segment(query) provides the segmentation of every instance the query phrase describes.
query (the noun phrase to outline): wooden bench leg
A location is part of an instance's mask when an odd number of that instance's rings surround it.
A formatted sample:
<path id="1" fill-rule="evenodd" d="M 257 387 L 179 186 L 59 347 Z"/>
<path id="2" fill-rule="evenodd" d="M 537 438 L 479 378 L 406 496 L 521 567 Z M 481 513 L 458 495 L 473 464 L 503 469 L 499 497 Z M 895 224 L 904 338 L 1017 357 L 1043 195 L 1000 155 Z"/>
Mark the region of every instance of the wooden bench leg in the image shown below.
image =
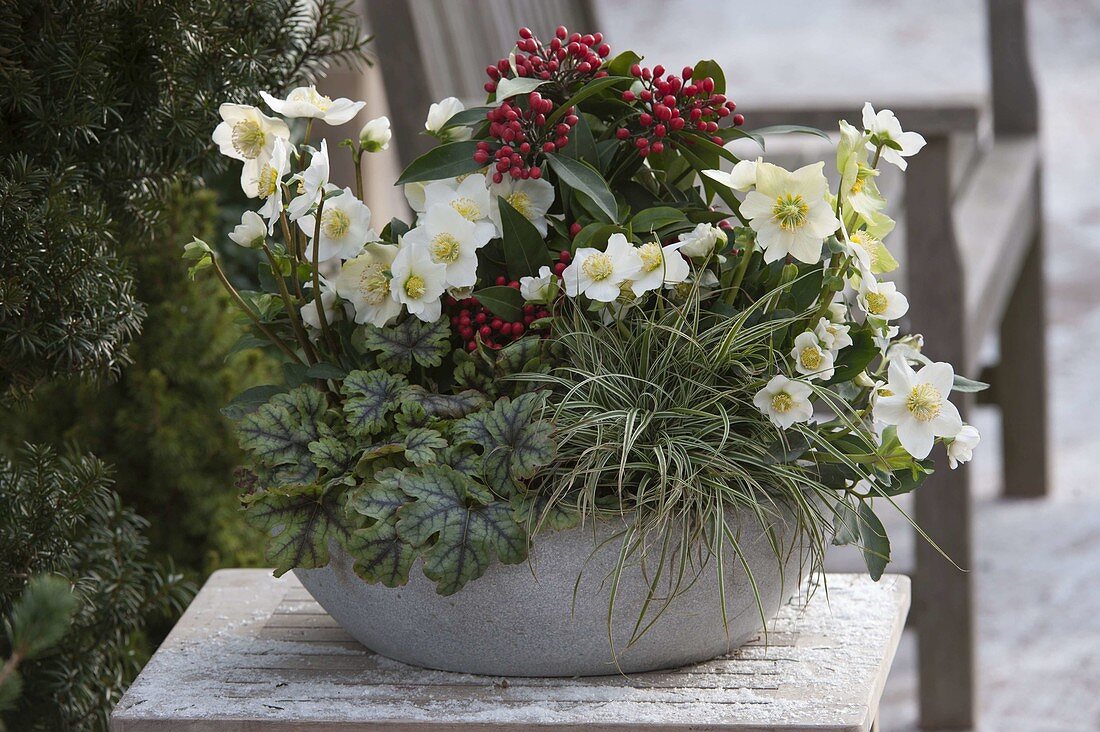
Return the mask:
<path id="1" fill-rule="evenodd" d="M 926 355 L 938 361 L 948 361 L 963 369 L 967 355 L 963 275 L 950 211 L 949 144 L 947 137 L 931 137 L 922 152 L 911 159 L 906 178 L 906 236 L 912 328 L 926 337 Z M 917 570 L 914 581 L 913 604 L 917 627 L 921 725 L 923 729 L 956 730 L 973 728 L 974 674 L 971 586 L 971 574 L 955 567 L 928 543 L 919 538 L 916 543 Z M 932 454 L 938 469 L 915 493 L 915 520 L 959 567 L 971 569 L 969 480 L 967 468 L 949 471 L 944 449 L 939 445 Z M 970 398 L 956 393 L 953 398 L 965 421 Z"/>
<path id="2" fill-rule="evenodd" d="M 1025 498 L 1046 496 L 1048 489 L 1047 405 L 1045 301 L 1041 206 L 1037 200 L 1035 235 L 1008 304 L 1000 331 L 1000 361 L 996 370 L 996 395 L 1002 411 L 1004 494 L 1008 497 Z"/>

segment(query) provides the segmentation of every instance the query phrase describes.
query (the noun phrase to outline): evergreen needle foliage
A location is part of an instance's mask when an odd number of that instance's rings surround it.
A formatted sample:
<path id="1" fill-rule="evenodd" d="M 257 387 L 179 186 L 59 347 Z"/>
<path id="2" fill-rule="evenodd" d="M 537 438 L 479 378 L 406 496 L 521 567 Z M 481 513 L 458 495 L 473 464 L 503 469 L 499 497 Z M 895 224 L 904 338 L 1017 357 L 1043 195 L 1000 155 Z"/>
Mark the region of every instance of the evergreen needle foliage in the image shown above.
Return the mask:
<path id="1" fill-rule="evenodd" d="M 136 651 L 148 617 L 179 609 L 193 591 L 178 575 L 146 560 L 145 521 L 121 505 L 104 464 L 89 455 L 65 459 L 46 447 L 26 447 L 14 459 L 0 458 L 0 584 L 0 616 L 19 621 L 13 609 L 29 577 L 51 572 L 64 578 L 79 602 L 70 631 L 62 636 L 52 654 L 20 664 L 23 696 L 14 710 L 2 716 L 12 730 L 104 729 L 110 709 L 140 668 L 141 655 Z M 9 657 L 15 647 L 9 637 L 0 650 L 0 656 Z"/>

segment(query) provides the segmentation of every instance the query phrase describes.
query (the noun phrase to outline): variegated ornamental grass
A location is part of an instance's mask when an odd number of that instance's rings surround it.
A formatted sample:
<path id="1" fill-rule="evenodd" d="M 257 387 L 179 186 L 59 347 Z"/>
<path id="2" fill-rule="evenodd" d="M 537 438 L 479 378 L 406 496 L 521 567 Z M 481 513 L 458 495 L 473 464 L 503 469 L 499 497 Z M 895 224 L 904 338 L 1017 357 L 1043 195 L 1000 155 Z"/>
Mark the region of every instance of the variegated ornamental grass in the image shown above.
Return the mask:
<path id="1" fill-rule="evenodd" d="M 894 226 L 876 183 L 880 162 L 903 167 L 924 143 L 887 112 L 865 107 L 862 130 L 841 122 L 835 163 L 842 183 L 832 192 L 819 162 L 791 172 L 763 160 L 738 160 L 726 146 L 731 140 L 794 132 L 830 137 L 819 130 L 791 126 L 745 132 L 718 65 L 706 60 L 675 75 L 628 52 L 613 57 L 600 36 L 559 32 L 545 44 L 523 28 L 512 54 L 489 68 L 487 105 L 467 110 L 453 97 L 431 106 L 424 129 L 441 143 L 409 166 L 400 179 L 415 219 L 389 221 L 376 233 L 361 189 L 339 189 L 329 181 L 329 156 L 346 147 L 356 164 L 391 141 L 388 119 L 370 120 L 357 140 L 314 143 L 315 122 L 341 123 L 361 106 L 304 88 L 265 103 L 289 122 L 246 105 L 226 104 L 215 137 L 223 152 L 243 161 L 242 185 L 261 210 L 247 213 L 230 239 L 259 253 L 259 292 L 237 292 L 206 242 L 193 241 L 185 256 L 223 280 L 249 320 L 240 348 L 264 347 L 283 360 L 284 381 L 247 391 L 226 408 L 252 461 L 243 505 L 270 537 L 268 553 L 278 572 L 326 565 L 333 541 L 348 551 L 362 579 L 395 587 L 406 582 L 418 559 L 442 595 L 459 591 L 495 561 L 521 563 L 540 534 L 611 516 L 627 516 L 619 567 L 647 560 L 677 579 L 663 603 L 694 581 L 722 581 L 722 556 L 741 553 L 730 508 L 768 524 L 778 515 L 793 516 L 817 568 L 829 542 L 857 544 L 876 579 L 889 560 L 889 543 L 876 511 L 919 485 L 932 468 L 932 444 L 945 443 L 953 466 L 968 459 L 979 438 L 947 398 L 951 391 L 982 388 L 921 355 L 921 338 L 898 334 L 909 301 L 882 276 L 898 266 L 886 243 Z"/>

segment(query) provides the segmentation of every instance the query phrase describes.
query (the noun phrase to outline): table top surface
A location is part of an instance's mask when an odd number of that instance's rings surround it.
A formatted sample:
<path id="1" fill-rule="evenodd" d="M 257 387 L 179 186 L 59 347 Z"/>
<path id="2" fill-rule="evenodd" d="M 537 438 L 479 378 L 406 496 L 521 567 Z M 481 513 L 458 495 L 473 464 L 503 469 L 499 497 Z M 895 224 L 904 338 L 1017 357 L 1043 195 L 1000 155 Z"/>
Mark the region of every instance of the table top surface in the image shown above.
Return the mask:
<path id="1" fill-rule="evenodd" d="M 861 575 L 833 574 L 780 612 L 768 633 L 727 656 L 703 664 L 661 672 L 589 678 L 500 678 L 450 673 L 412 667 L 372 653 L 350 638 L 290 574 L 276 580 L 268 570 L 224 570 L 214 573 L 111 716 L 114 732 L 283 729 L 336 730 L 514 729 L 685 730 L 868 730 L 876 715 L 878 702 L 904 625 L 911 595 L 908 577 L 887 574 L 877 583 Z"/>

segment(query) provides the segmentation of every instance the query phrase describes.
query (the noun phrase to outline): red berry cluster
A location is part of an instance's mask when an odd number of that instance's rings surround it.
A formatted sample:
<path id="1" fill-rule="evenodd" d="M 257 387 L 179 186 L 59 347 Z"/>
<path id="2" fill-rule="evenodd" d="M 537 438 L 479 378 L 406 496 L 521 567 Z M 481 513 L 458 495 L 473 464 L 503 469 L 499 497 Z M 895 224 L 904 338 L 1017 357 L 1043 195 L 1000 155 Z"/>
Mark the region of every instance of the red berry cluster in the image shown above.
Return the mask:
<path id="1" fill-rule="evenodd" d="M 460 337 L 466 349 L 473 353 L 478 347 L 478 339 L 491 349 L 498 349 L 507 344 L 522 337 L 528 328 L 536 319 L 547 317 L 551 314 L 545 307 L 528 304 L 524 306 L 522 318 L 512 322 L 505 321 L 491 312 L 474 297 L 456 300 L 448 296 L 445 302 L 452 313 L 451 323 L 455 333 Z M 517 281 L 509 281 L 503 276 L 497 278 L 496 285 L 519 289 L 520 285 Z"/>
<path id="2" fill-rule="evenodd" d="M 486 72 L 490 78 L 483 88 L 490 93 L 495 92 L 499 79 L 513 75 L 551 81 L 564 94 L 575 83 L 584 79 L 607 76 L 607 72 L 601 69 L 603 59 L 610 55 L 610 46 L 604 42 L 602 33 L 589 34 L 569 33 L 565 26 L 559 26 L 549 44 L 545 45 L 526 27 L 520 29 L 516 47 L 518 51 L 514 58 L 514 67 L 510 58 L 500 59 L 496 65 L 487 67 Z"/>
<path id="3" fill-rule="evenodd" d="M 664 151 L 665 140 L 670 134 L 687 129 L 711 135 L 714 144 L 723 144 L 722 138 L 714 134 L 718 129 L 718 119 L 732 115 L 732 123 L 737 127 L 745 122 L 742 114 L 733 114 L 737 105 L 722 94 L 714 93 L 715 81 L 710 77 L 692 81 L 693 71 L 692 67 L 684 67 L 680 77 L 670 73 L 666 76 L 664 67 L 659 65 L 649 68 L 634 64 L 629 72 L 641 82 L 642 88 L 638 93 L 630 90 L 622 92 L 622 99 L 627 102 L 638 102 L 643 111 L 636 118 L 638 129 L 634 131 L 625 126 L 617 128 L 616 135 L 621 141 L 633 138 L 639 155 L 643 157 Z"/>
<path id="4" fill-rule="evenodd" d="M 570 108 L 553 127 L 546 127 L 547 116 L 553 109 L 554 103 L 536 91 L 529 94 L 526 99 L 526 107 L 522 107 L 519 100 L 506 101 L 486 114 L 489 124 L 488 133 L 500 146 L 493 152 L 494 143 L 490 141 L 479 141 L 473 158 L 478 164 L 485 165 L 494 159 L 493 181 L 501 183 L 507 173 L 514 179 L 541 178 L 542 170 L 535 162 L 538 153 L 551 153 L 568 144 L 568 132 L 580 121 Z"/>
<path id="5" fill-rule="evenodd" d="M 567 250 L 562 250 L 559 255 L 559 261 L 552 266 L 552 271 L 556 276 L 560 278 L 572 259 L 571 253 Z M 580 225 L 576 222 L 570 226 L 570 234 L 571 238 L 575 238 L 576 234 L 580 232 Z M 575 228 L 576 233 L 573 232 Z"/>

